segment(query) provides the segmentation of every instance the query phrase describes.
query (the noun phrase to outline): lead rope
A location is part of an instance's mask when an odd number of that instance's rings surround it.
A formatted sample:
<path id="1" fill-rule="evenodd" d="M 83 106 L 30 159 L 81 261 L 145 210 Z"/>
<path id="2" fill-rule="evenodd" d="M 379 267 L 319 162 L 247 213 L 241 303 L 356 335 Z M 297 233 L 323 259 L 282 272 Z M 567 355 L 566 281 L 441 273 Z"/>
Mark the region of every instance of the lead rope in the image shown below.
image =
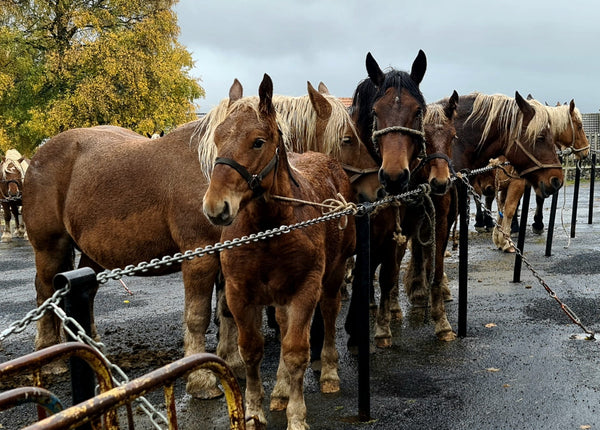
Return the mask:
<path id="1" fill-rule="evenodd" d="M 358 212 L 358 208 L 356 204 L 352 202 L 347 202 L 344 197 L 339 193 L 336 194 L 337 199 L 333 198 L 326 199 L 321 203 L 303 200 L 284 196 L 272 195 L 271 197 L 278 200 L 303 204 L 310 205 L 322 208 L 322 214 L 325 214 L 350 210 L 352 215 L 356 215 Z M 348 222 L 348 218 L 345 214 L 340 220 L 337 227 L 341 230 L 346 229 Z"/>

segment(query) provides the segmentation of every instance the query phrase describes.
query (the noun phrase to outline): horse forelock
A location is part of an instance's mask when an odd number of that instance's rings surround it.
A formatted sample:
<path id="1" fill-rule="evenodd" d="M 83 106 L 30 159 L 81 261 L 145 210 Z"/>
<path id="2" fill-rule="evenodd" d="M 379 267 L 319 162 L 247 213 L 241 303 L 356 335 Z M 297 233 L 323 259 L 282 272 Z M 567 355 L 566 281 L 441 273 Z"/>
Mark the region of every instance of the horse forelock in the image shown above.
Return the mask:
<path id="1" fill-rule="evenodd" d="M 2 174 L 3 179 L 6 179 L 6 174 L 20 174 L 21 178 L 23 178 L 29 164 L 27 160 L 25 160 L 19 151 L 15 149 L 10 149 L 6 151 L 5 158 L 1 166 Z"/>
<path id="2" fill-rule="evenodd" d="M 407 90 L 410 95 L 415 98 L 421 107 L 426 108 L 426 103 L 424 97 L 418 85 L 413 80 L 407 72 L 394 69 L 390 69 L 385 74 L 384 84 L 378 90 L 378 97 L 382 96 L 388 88 L 395 88 L 399 94 L 403 89 Z"/>
<path id="3" fill-rule="evenodd" d="M 445 126 L 449 121 L 446 115 L 444 107 L 441 103 L 431 103 L 427 105 L 427 108 L 423 120 L 424 125 L 431 125 L 441 128 Z"/>
<path id="4" fill-rule="evenodd" d="M 202 171 L 209 181 L 218 151 L 214 141 L 214 136 L 216 128 L 230 115 L 238 111 L 249 108 L 256 113 L 257 118 L 260 118 L 259 109 L 259 100 L 258 96 L 251 96 L 241 98 L 230 105 L 229 99 L 224 99 L 214 108 L 205 115 L 198 123 L 190 139 L 192 145 L 197 145 L 199 159 Z M 281 116 L 277 112 L 276 117 L 277 125 L 282 135 L 283 141 L 285 148 L 289 148 L 289 127 L 286 122 L 282 120 Z"/>
<path id="5" fill-rule="evenodd" d="M 484 121 L 482 135 L 479 143 L 480 147 L 487 138 L 495 124 L 495 128 L 507 134 L 509 149 L 516 139 L 523 139 L 534 142 L 538 134 L 549 124 L 550 118 L 546 109 L 529 102 L 536 112 L 533 118 L 528 125 L 524 135 L 521 135 L 522 129 L 523 117 L 522 113 L 514 99 L 502 94 L 489 95 L 477 93 L 473 105 L 472 113 L 468 117 L 465 122 L 482 120 Z"/>
<path id="6" fill-rule="evenodd" d="M 547 106 L 534 99 L 533 100 L 529 100 L 529 102 L 537 107 L 541 107 L 547 111 L 550 119 L 551 128 L 554 136 L 556 137 L 569 129 L 573 126 L 571 116 L 570 107 L 569 105 Z M 578 108 L 576 106 L 573 113 L 576 120 L 582 123 L 582 116 Z"/>

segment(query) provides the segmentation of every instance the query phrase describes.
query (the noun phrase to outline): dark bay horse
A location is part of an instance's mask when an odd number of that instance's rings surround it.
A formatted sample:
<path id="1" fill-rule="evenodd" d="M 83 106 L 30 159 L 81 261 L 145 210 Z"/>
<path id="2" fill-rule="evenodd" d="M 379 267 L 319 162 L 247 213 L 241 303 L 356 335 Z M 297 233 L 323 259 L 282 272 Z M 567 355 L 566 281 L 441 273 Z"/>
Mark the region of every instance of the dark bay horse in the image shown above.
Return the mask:
<path id="1" fill-rule="evenodd" d="M 445 213 L 451 210 L 449 196 L 444 198 L 450 186 L 449 148 L 455 137 L 455 131 L 452 122 L 458 97 L 456 93 L 443 104 L 431 108 L 435 113 L 428 118 L 429 126 L 425 130 L 424 119 L 427 109 L 424 98 L 419 89 L 426 67 L 426 56 L 421 50 L 413 63 L 410 74 L 393 69 L 384 74 L 371 54 L 367 55 L 366 66 L 369 77 L 360 83 L 354 93 L 352 111 L 361 137 L 381 164 L 379 177 L 388 192 L 399 193 L 419 183 L 429 183 L 433 192 L 439 194 L 440 211 Z M 434 225 L 434 206 L 429 199 L 429 223 L 419 222 L 428 217 L 420 211 L 424 203 L 418 203 L 419 210 L 405 202 L 381 209 L 371 216 L 371 280 L 378 266 L 381 294 L 375 331 L 376 344 L 381 347 L 391 346 L 390 320 L 392 313 L 399 314 L 396 300 L 391 300 L 391 292 L 397 288 L 399 280 L 399 264 L 406 248 L 406 241 L 411 238 L 418 242 L 424 233 L 433 238 L 437 230 L 445 232 L 449 230 L 442 222 L 446 215 L 440 215 L 440 226 Z M 441 340 L 453 340 L 455 336 L 447 319 L 443 302 L 443 258 L 437 258 L 434 269 L 433 257 L 437 252 L 436 242 L 437 238 L 443 242 L 448 233 L 441 233 L 427 244 L 427 253 L 418 243 L 414 249 L 414 277 L 410 282 L 426 288 L 427 301 L 431 292 L 435 306 L 435 332 Z M 356 320 L 355 313 L 358 305 L 353 294 L 346 322 L 346 329 L 349 335 L 348 346 L 355 347 Z M 418 176 L 411 180 L 412 170 L 418 171 Z"/>
<path id="2" fill-rule="evenodd" d="M 28 168 L 30 160 L 24 157 L 16 149 L 10 149 L 0 161 L 0 172 L 1 176 L 0 185 L 0 202 L 3 211 L 5 226 L 0 242 L 8 242 L 12 241 L 13 236 L 11 228 L 11 219 L 14 219 L 15 229 L 13 234 L 17 237 L 26 237 L 25 227 L 21 220 L 21 216 L 19 210 L 22 203 L 23 179 Z"/>
<path id="3" fill-rule="evenodd" d="M 246 366 L 246 415 L 258 417 L 257 428 L 267 425 L 263 409 L 264 391 L 260 374 L 260 365 L 263 357 L 264 339 L 261 332 L 262 307 L 273 304 L 281 333 L 281 353 L 276 385 L 271 396 L 271 409 L 287 409 L 288 429 L 306 429 L 306 407 L 303 394 L 303 379 L 309 360 L 309 335 L 311 318 L 319 301 L 324 322 L 325 338 L 322 354 L 321 390 L 325 392 L 339 392 L 337 369 L 338 355 L 335 344 L 335 321 L 340 308 L 340 287 L 344 276 L 345 262 L 354 252 L 355 242 L 354 220 L 350 217 L 341 228 L 338 221 L 330 221 L 222 252 L 221 259 L 227 302 L 237 324 L 239 349 Z M 339 162 L 319 152 L 291 153 L 284 141 L 287 137 L 278 126 L 277 116 L 273 102 L 273 88 L 271 78 L 265 74 L 259 88 L 259 99 L 242 97 L 241 85 L 231 86 L 229 114 L 216 130 L 215 141 L 218 151 L 209 186 L 204 197 L 203 211 L 215 225 L 223 226 L 222 241 L 321 216 L 321 208 L 311 205 L 339 195 L 349 202 L 355 198 L 348 178 Z"/>
<path id="4" fill-rule="evenodd" d="M 226 100 L 201 119 L 181 126 L 159 139 L 148 139 L 133 132 L 119 127 L 105 126 L 71 130 L 57 135 L 39 149 L 34 158 L 24 195 L 24 216 L 32 231 L 30 240 L 36 255 L 36 288 L 38 305 L 42 303 L 53 294 L 52 279 L 56 273 L 71 270 L 74 266 L 74 250 L 82 251 L 79 267 L 87 266 L 99 271 L 121 267 L 212 244 L 220 239 L 220 229 L 211 224 L 201 215 L 203 194 L 208 184 L 208 176 L 216 153 L 212 139 L 214 129 L 222 119 L 228 104 Z M 185 355 L 204 351 L 206 329 L 210 321 L 212 289 L 219 270 L 218 256 L 209 255 L 148 273 L 153 275 L 182 270 L 185 298 Z M 306 116 L 305 120 L 283 126 L 290 128 L 311 129 L 319 142 L 333 139 L 336 144 L 329 145 L 333 154 L 346 164 L 351 176 L 364 176 L 353 171 L 363 171 L 368 165 L 362 165 L 364 149 L 354 130 L 353 124 L 343 107 L 340 115 L 334 96 L 324 96 L 314 103 L 321 104 L 320 113 Z M 207 398 L 221 395 L 214 376 L 208 372 L 194 372 L 188 378 L 187 391 L 196 397 Z M 36 350 L 60 342 L 60 323 L 54 315 L 46 315 L 37 322 Z M 231 355 L 221 335 L 217 351 L 235 367 L 238 349 Z M 357 179 L 353 184 L 357 194 L 372 198 L 368 179 Z M 331 109 L 324 108 L 323 101 L 331 103 Z"/>

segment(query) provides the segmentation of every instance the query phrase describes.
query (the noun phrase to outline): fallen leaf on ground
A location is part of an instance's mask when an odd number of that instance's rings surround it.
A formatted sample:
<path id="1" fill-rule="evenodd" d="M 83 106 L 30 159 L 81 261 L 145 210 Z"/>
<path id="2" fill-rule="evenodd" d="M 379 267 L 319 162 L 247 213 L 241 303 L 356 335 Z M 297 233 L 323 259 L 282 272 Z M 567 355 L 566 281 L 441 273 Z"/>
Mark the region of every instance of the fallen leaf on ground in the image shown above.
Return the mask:
<path id="1" fill-rule="evenodd" d="M 489 368 L 485 369 L 489 372 L 499 372 L 500 370 L 501 369 L 490 367 L 492 368 Z"/>
<path id="2" fill-rule="evenodd" d="M 484 326 L 487 328 L 495 327 L 498 326 L 494 323 L 489 323 Z"/>

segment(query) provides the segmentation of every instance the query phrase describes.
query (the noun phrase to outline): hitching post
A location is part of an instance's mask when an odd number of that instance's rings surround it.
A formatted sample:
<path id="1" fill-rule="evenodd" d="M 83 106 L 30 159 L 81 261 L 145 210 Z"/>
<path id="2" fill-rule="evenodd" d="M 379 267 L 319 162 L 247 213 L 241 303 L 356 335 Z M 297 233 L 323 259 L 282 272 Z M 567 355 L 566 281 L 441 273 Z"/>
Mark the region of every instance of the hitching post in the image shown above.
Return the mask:
<path id="1" fill-rule="evenodd" d="M 525 237 L 527 226 L 527 220 L 530 202 L 531 185 L 527 184 L 524 191 L 522 203 L 522 210 L 521 214 L 519 234 L 518 238 L 517 247 L 521 252 L 522 255 L 523 253 Z M 520 254 L 515 254 L 515 261 L 513 277 L 513 282 L 520 282 L 520 278 L 522 263 L 522 258 Z"/>
<path id="2" fill-rule="evenodd" d="M 91 337 L 91 317 L 93 305 L 92 293 L 97 289 L 97 280 L 95 272 L 91 268 L 86 267 L 54 275 L 53 284 L 55 289 L 62 289 L 66 284 L 70 285 L 70 291 L 64 298 L 64 305 L 65 313 L 81 325 L 87 335 Z M 71 373 L 72 399 L 74 405 L 94 397 L 96 381 L 94 372 L 84 360 L 73 356 L 69 361 Z M 82 429 L 91 428 L 89 423 L 77 428 Z M 67 334 L 67 340 L 78 341 L 71 336 Z M 70 323 L 69 328 L 76 333 L 76 328 Z"/>
<path id="3" fill-rule="evenodd" d="M 594 193 L 595 175 L 596 154 L 594 153 L 591 158 L 590 179 L 590 184 L 589 205 L 588 220 L 588 224 L 592 224 L 593 214 Z"/>
<path id="4" fill-rule="evenodd" d="M 570 237 L 573 238 L 575 237 L 576 224 L 578 204 L 578 200 L 579 188 L 580 182 L 581 170 L 579 162 L 576 162 L 576 172 L 574 188 L 572 208 L 572 217 L 571 222 Z"/>
<path id="5" fill-rule="evenodd" d="M 355 277 L 353 285 L 353 294 L 360 294 L 356 302 L 358 305 L 357 315 L 358 325 L 357 329 L 358 357 L 358 420 L 362 422 L 370 421 L 370 368 L 369 359 L 370 335 L 369 331 L 370 319 L 369 310 L 370 296 L 370 212 L 364 215 L 355 217 L 356 223 L 356 229 L 357 251 L 356 264 Z"/>
<path id="6" fill-rule="evenodd" d="M 548 231 L 547 235 L 545 256 L 549 257 L 549 256 L 553 255 L 551 253 L 555 220 L 557 207 L 558 197 L 559 192 L 555 192 L 552 196 L 550 212 L 549 220 L 548 225 Z"/>
<path id="7" fill-rule="evenodd" d="M 468 214 L 469 202 L 467 198 L 467 190 L 466 185 L 462 181 L 458 181 L 458 186 L 459 220 L 460 224 L 459 237 L 459 268 L 458 323 L 458 337 L 466 337 L 467 325 L 467 293 L 468 271 L 468 241 L 469 237 L 468 224 Z"/>

